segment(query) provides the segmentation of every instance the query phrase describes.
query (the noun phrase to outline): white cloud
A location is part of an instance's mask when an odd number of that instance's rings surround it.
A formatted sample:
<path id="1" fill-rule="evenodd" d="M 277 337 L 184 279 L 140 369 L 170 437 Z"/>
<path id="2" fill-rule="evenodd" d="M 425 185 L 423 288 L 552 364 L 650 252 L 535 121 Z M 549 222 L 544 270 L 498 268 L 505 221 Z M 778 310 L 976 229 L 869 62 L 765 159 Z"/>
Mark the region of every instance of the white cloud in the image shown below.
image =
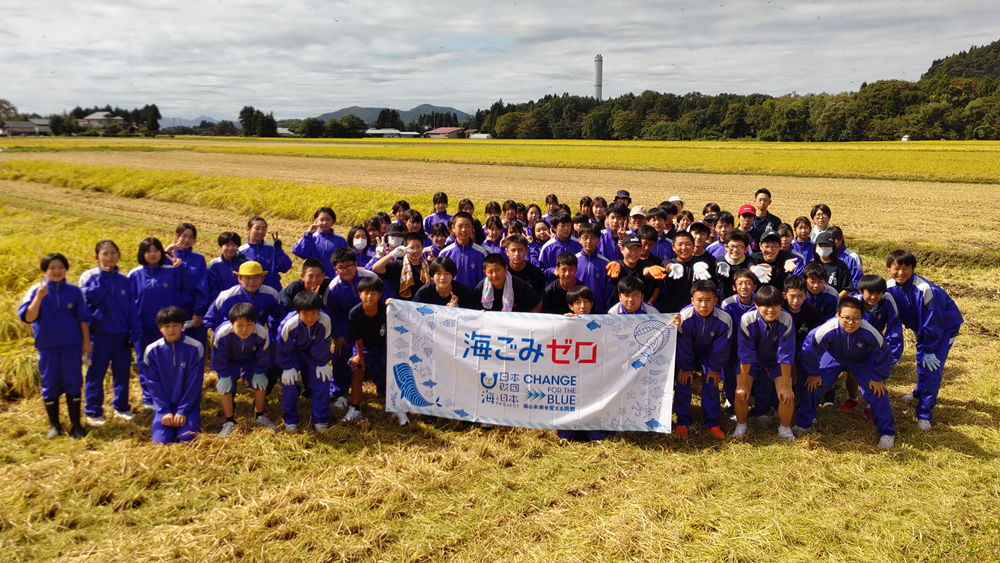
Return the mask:
<path id="1" fill-rule="evenodd" d="M 960 3 L 870 0 L 855 3 L 827 0 L 806 3 L 783 0 L 656 2 L 463 2 L 443 0 L 421 2 L 294 0 L 281 3 L 237 0 L 210 0 L 167 3 L 157 0 L 68 2 L 0 0 L 5 25 L 0 34 L 0 94 L 26 111 L 55 112 L 78 105 L 109 104 L 129 107 L 157 102 L 164 115 L 234 117 L 242 105 L 251 104 L 282 117 L 304 117 L 351 105 L 409 107 L 427 102 L 473 111 L 498 99 L 524 101 L 552 93 L 592 94 L 594 54 L 604 54 L 604 97 L 649 89 L 680 94 L 692 91 L 774 94 L 856 90 L 861 82 L 887 78 L 918 79 L 934 59 L 998 39 L 986 22 L 1000 20 L 1000 3 L 979 0 Z"/>

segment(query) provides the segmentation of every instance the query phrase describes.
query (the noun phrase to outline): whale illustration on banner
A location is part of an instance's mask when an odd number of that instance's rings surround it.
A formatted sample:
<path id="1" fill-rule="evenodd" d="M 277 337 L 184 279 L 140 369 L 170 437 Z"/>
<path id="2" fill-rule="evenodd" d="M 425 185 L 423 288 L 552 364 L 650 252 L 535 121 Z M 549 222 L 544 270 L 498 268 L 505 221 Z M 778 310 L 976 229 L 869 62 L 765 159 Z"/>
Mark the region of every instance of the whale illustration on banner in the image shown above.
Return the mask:
<path id="1" fill-rule="evenodd" d="M 402 398 L 406 400 L 414 407 L 427 407 L 440 406 L 433 402 L 427 400 L 419 392 L 411 366 L 406 363 L 399 363 L 393 366 L 393 372 L 397 385 L 400 390 Z"/>
<path id="2" fill-rule="evenodd" d="M 639 353 L 647 358 L 651 357 L 659 352 L 668 340 L 668 333 L 670 325 L 657 320 L 646 320 L 637 325 L 634 332 L 634 337 L 636 341 L 640 346 Z"/>

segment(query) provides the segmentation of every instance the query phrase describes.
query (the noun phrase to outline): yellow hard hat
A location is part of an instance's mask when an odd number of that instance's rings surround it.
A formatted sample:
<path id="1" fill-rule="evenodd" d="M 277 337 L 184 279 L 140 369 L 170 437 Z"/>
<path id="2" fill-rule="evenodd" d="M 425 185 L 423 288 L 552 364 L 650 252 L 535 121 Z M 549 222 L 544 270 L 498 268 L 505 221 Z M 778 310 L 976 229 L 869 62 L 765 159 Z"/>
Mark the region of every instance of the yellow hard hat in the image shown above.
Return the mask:
<path id="1" fill-rule="evenodd" d="M 255 261 L 248 261 L 241 264 L 238 273 L 239 276 L 244 276 L 263 275 L 268 273 L 263 270 L 261 264 Z"/>

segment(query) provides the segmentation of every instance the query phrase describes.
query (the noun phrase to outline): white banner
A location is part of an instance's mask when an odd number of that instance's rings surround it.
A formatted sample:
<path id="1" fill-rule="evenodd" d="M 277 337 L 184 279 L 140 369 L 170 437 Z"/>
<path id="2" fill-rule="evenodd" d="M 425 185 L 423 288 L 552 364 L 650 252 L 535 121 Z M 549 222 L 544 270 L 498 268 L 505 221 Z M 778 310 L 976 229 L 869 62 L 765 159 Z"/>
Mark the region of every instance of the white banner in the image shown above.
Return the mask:
<path id="1" fill-rule="evenodd" d="M 393 300 L 388 308 L 387 357 L 387 411 L 402 411 L 490 424 L 544 429 L 670 432 L 671 424 L 676 333 L 671 315 L 597 315 L 570 317 L 543 314 L 491 313 Z"/>

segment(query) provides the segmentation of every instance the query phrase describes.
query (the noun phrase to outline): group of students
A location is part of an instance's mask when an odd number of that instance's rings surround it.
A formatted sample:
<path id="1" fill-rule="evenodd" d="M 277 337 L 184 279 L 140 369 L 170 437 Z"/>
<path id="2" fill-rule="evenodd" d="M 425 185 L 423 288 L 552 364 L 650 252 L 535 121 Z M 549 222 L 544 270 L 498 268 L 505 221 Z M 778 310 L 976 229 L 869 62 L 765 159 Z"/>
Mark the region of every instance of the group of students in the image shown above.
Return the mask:
<path id="1" fill-rule="evenodd" d="M 673 313 L 678 330 L 674 398 L 677 435 L 689 433 L 693 374 L 702 374 L 701 403 L 706 431 L 719 438 L 727 437 L 718 425 L 725 405 L 737 424 L 732 436 L 744 436 L 749 415 L 767 420 L 776 409 L 782 438 L 811 431 L 819 405 L 836 403 L 836 385 L 844 372 L 848 397 L 841 410 L 855 409 L 863 397 L 883 447 L 893 447 L 896 431 L 884 383 L 903 352 L 903 326 L 916 333 L 917 386 L 903 400 L 915 401 L 919 429 L 929 430 L 944 365 L 963 318 L 946 292 L 915 273 L 916 256 L 901 249 L 887 259 L 889 281 L 863 272 L 860 256 L 846 247 L 842 230 L 830 224 L 831 210 L 821 203 L 790 226 L 768 212 L 772 194 L 763 188 L 735 215 L 708 203 L 697 221 L 676 196 L 648 210 L 621 189 L 609 205 L 603 198 L 583 198 L 575 214 L 552 193 L 545 198 L 546 211 L 512 201 L 487 203 L 485 226 L 473 216 L 473 202 L 463 199 L 456 214 L 449 214 L 447 194 L 433 195 L 434 212 L 424 217 L 404 200 L 349 231 L 347 240 L 334 232 L 335 211 L 323 206 L 291 252 L 302 261 L 300 279 L 282 287 L 281 276 L 293 263 L 262 217 L 248 220 L 246 245 L 235 231 L 218 237 L 220 256 L 208 262 L 192 248 L 198 235 L 195 226 L 182 222 L 168 248 L 152 236 L 139 243 L 138 266 L 126 275 L 118 271 L 119 248 L 107 239 L 95 247 L 97 266 L 83 273 L 78 287 L 65 281 L 69 263 L 60 253 L 42 258 L 43 281 L 29 289 L 18 311 L 22 320 L 33 325 L 51 438 L 60 435 L 59 398 L 65 393 L 74 438 L 87 434 L 80 418 L 81 389 L 85 391 L 87 425 L 104 425 L 104 379 L 111 367 L 114 417 L 132 421 L 128 379 L 133 345 L 144 406 L 153 410 L 152 438 L 161 443 L 190 440 L 199 430 L 208 328 L 214 332 L 209 354 L 226 420 L 218 434 L 229 435 L 236 427 L 233 397 L 241 378 L 254 391 L 254 424 L 277 429 L 265 412 L 266 397 L 280 383 L 285 431 L 299 430 L 298 398 L 309 397 L 313 429 L 327 430 L 332 407 L 344 411 L 343 421 L 361 419 L 361 385 L 367 377 L 384 398 L 386 386 L 386 301 L 396 299 L 486 311 L 532 312 L 564 315 Z M 409 422 L 404 412 L 396 414 L 401 426 Z M 81 363 L 89 363 L 84 384 Z"/>

